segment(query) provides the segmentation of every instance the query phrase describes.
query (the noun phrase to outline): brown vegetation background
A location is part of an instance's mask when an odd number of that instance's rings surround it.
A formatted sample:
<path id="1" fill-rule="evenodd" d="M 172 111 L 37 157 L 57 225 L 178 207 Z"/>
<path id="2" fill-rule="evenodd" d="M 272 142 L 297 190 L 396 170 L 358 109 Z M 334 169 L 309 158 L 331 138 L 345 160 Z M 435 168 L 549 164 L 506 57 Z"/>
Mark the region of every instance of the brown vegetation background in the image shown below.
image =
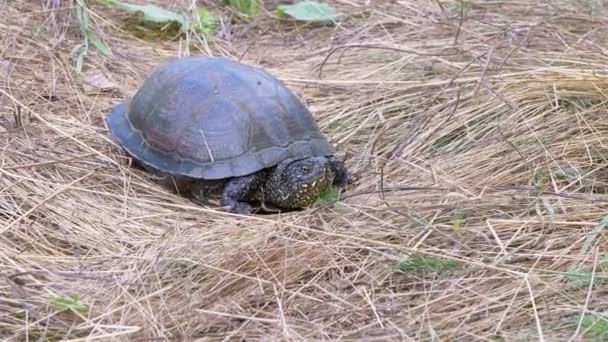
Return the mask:
<path id="1" fill-rule="evenodd" d="M 150 37 L 132 32 L 122 11 L 87 1 L 91 29 L 112 51 L 108 56 L 91 46 L 78 73 L 74 48 L 84 40 L 74 13 L 77 1 L 0 1 L 0 302 L 0 337 L 16 341 L 61 340 L 258 340 L 473 341 L 588 340 L 608 335 L 605 246 L 608 127 L 608 11 L 603 1 L 351 0 L 328 1 L 346 17 L 335 25 L 315 25 L 274 18 L 272 2 L 260 15 L 249 19 L 215 1 L 198 2 L 223 16 L 223 21 L 207 41 L 195 36 Z M 223 56 L 266 68 L 283 81 L 309 105 L 324 132 L 335 142 L 357 179 L 337 203 L 288 214 L 242 217 L 225 213 L 215 207 L 200 207 L 159 187 L 149 175 L 131 168 L 107 130 L 105 119 L 112 106 L 132 95 L 155 66 L 169 58 L 191 54 Z M 171 10 L 192 8 L 193 2 L 155 1 Z"/>

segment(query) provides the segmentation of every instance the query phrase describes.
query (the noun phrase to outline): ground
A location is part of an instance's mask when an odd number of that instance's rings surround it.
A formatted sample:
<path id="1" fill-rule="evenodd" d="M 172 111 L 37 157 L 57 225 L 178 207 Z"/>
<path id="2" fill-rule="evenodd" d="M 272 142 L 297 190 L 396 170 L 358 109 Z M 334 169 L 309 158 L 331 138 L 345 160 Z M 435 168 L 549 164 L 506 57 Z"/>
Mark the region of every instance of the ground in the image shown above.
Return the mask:
<path id="1" fill-rule="evenodd" d="M 338 0 L 327 2 L 345 15 L 337 22 L 324 25 L 296 22 L 274 16 L 277 1 L 264 3 L 268 9 L 251 18 L 215 1 L 198 2 L 223 18 L 217 29 L 206 36 L 167 34 L 135 27 L 123 10 L 94 1 L 14 1 L 0 3 L 4 20 L 0 24 L 0 275 L 0 335 L 9 340 L 287 340 L 458 340 L 475 341 L 586 340 L 606 338 L 606 260 L 608 121 L 608 36 L 605 29 L 608 13 L 602 1 Z M 153 68 L 167 59 L 190 54 L 223 56 L 266 68 L 304 100 L 355 176 L 355 183 L 340 194 L 339 200 L 297 212 L 246 217 L 226 213 L 216 206 L 199 206 L 160 187 L 150 175 L 130 165 L 108 132 L 105 120 L 112 106 L 133 95 Z M 194 1 L 158 1 L 154 3 L 176 12 L 194 8 Z M 77 11 L 88 13 L 88 23 L 78 20 Z"/>

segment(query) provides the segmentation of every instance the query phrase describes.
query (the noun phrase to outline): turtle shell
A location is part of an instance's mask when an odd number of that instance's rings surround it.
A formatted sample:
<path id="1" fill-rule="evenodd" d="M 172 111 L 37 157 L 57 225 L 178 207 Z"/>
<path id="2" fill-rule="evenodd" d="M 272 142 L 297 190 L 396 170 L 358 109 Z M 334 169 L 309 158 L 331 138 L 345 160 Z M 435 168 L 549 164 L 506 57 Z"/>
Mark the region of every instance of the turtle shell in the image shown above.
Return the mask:
<path id="1" fill-rule="evenodd" d="M 148 77 L 133 98 L 117 105 L 112 110 L 107 120 L 111 134 L 128 153 L 143 164 L 168 174 L 203 179 L 220 179 L 247 175 L 275 165 L 288 158 L 303 158 L 313 156 L 328 156 L 334 154 L 334 149 L 320 131 L 311 113 L 283 83 L 264 70 L 223 58 L 201 57 L 185 57 L 161 65 Z"/>

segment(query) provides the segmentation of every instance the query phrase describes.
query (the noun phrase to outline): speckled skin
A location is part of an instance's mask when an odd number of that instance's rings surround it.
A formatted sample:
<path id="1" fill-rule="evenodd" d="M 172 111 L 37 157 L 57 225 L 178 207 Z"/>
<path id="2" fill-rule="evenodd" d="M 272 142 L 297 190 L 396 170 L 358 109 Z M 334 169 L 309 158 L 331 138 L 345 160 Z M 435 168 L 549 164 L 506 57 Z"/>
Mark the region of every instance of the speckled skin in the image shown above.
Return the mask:
<path id="1" fill-rule="evenodd" d="M 333 157 L 310 157 L 300 160 L 288 159 L 273 168 L 265 169 L 251 175 L 223 180 L 211 181 L 201 180 L 193 182 L 189 189 L 192 195 L 196 200 L 203 201 L 213 198 L 219 198 L 221 204 L 227 208 L 231 213 L 246 214 L 251 213 L 250 201 L 260 201 L 280 208 L 291 209 L 300 209 L 311 205 L 318 199 L 319 195 L 331 185 L 342 187 L 352 182 L 351 176 L 344 166 L 342 162 Z"/>

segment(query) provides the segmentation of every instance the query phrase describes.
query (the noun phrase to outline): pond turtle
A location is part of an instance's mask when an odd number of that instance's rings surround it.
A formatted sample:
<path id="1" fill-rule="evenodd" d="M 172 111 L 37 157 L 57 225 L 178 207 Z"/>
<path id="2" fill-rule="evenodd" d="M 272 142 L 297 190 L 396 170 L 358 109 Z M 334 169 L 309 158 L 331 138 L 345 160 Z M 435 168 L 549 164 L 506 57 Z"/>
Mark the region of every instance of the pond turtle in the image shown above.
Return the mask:
<path id="1" fill-rule="evenodd" d="M 224 58 L 198 56 L 180 58 L 163 64 L 156 68 L 133 97 L 115 106 L 107 119 L 110 132 L 120 145 L 133 159 L 147 170 L 172 183 L 179 192 L 190 195 L 196 200 L 218 199 L 230 212 L 244 214 L 251 212 L 251 202 L 256 201 L 287 209 L 299 209 L 309 206 L 330 186 L 343 187 L 352 182 L 351 174 L 335 156 L 335 150 L 321 132 L 311 113 L 283 83 L 262 69 Z"/>

